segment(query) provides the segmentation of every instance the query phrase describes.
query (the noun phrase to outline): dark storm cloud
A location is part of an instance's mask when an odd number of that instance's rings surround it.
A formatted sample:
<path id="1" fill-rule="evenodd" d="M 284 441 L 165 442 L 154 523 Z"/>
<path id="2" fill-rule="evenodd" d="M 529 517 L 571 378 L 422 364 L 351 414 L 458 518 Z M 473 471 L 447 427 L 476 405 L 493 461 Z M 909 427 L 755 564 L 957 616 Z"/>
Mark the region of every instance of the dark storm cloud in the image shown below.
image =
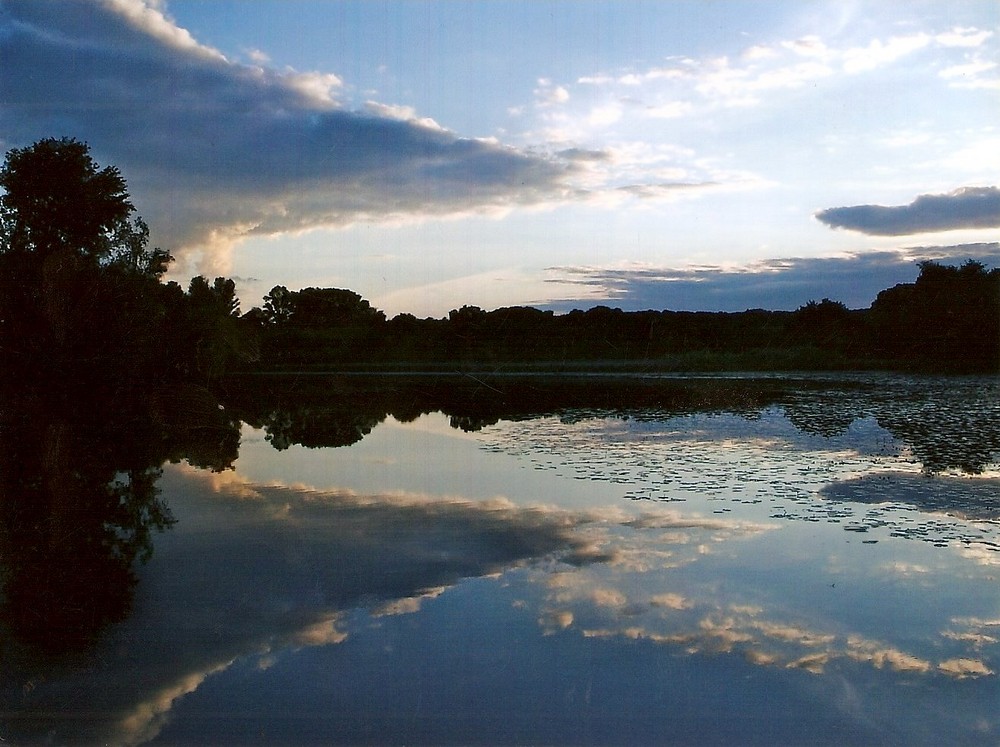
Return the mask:
<path id="1" fill-rule="evenodd" d="M 265 233 L 416 214 L 444 214 L 544 201 L 560 194 L 569 159 L 557 162 L 489 142 L 461 138 L 426 121 L 344 110 L 337 99 L 341 82 L 332 74 L 285 72 L 231 62 L 217 51 L 202 45 L 160 12 L 159 5 L 139 0 L 0 2 L 0 143 L 6 148 L 23 146 L 43 137 L 68 136 L 88 141 L 97 160 L 119 166 L 129 182 L 137 206 L 152 227 L 157 241 L 171 248 L 202 245 L 251 232 Z"/>
<path id="2" fill-rule="evenodd" d="M 950 193 L 939 195 L 920 195 L 910 205 L 889 207 L 876 205 L 864 205 L 826 209 L 816 214 L 817 219 L 833 228 L 843 228 L 871 235 L 893 236 L 960 229 L 979 229 L 1000 227 L 1000 189 L 991 186 L 963 188 Z"/>
<path id="3" fill-rule="evenodd" d="M 860 253 L 852 256 L 827 258 L 795 258 L 768 260 L 737 270 L 711 266 L 682 269 L 658 268 L 605 269 L 580 267 L 550 267 L 551 282 L 581 286 L 585 290 L 580 296 L 545 304 L 545 308 L 561 311 L 588 307 L 601 303 L 628 311 L 655 309 L 738 312 L 754 308 L 773 310 L 793 310 L 812 300 L 827 298 L 845 303 L 849 308 L 868 308 L 880 291 L 900 283 L 913 282 L 919 271 L 918 260 L 938 260 L 945 264 L 960 264 L 971 258 L 990 266 L 1000 266 L 1000 243 L 981 243 L 952 246 L 914 247 L 902 250 Z"/>

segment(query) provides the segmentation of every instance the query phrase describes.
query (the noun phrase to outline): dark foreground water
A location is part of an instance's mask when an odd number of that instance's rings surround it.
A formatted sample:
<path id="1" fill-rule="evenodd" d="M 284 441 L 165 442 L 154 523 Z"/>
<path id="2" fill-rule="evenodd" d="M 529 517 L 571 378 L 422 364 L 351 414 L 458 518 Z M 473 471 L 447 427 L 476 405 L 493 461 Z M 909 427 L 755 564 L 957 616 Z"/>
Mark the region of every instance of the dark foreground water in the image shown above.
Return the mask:
<path id="1" fill-rule="evenodd" d="M 268 412 L 264 429 L 244 424 L 233 469 L 211 472 L 184 461 L 164 467 L 158 498 L 177 522 L 151 539 L 152 555 L 138 569 L 127 610 L 71 651 L 24 641 L 29 633 L 4 633 L 0 735 L 4 743 L 185 744 L 1000 744 L 1000 384 L 996 378 L 951 379 L 868 376 L 765 381 L 768 396 L 723 400 L 708 394 L 661 406 L 519 408 L 514 419 L 417 412 L 357 423 L 326 411 Z M 301 446 L 294 435 L 308 431 L 349 446 Z M 502 398 L 503 381 L 489 381 L 480 396 Z M 698 392 L 711 391 L 714 380 L 699 379 Z"/>

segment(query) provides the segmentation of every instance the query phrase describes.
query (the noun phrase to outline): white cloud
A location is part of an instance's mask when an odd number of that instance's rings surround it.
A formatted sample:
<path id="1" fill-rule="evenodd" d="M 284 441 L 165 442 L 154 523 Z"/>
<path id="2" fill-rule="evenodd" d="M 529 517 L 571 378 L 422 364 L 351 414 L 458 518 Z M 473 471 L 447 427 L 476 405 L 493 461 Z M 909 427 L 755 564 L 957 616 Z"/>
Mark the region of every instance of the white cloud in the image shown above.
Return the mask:
<path id="1" fill-rule="evenodd" d="M 419 116 L 413 107 L 402 105 L 393 105 L 381 103 L 374 101 L 366 101 L 364 107 L 366 111 L 376 116 L 407 122 L 433 130 L 446 132 L 448 131 L 432 118 Z M 500 145 L 496 141 L 492 141 L 496 145 Z"/>
<path id="2" fill-rule="evenodd" d="M 891 148 L 897 148 L 910 147 L 924 144 L 930 141 L 932 137 L 930 133 L 924 131 L 904 130 L 900 130 L 889 134 L 881 138 L 879 142 L 884 145 Z"/>
<path id="3" fill-rule="evenodd" d="M 538 87 L 534 90 L 537 105 L 544 106 L 563 104 L 569 101 L 570 95 L 568 91 L 565 87 L 553 84 L 551 80 L 546 78 L 542 78 L 537 81 Z"/>
<path id="4" fill-rule="evenodd" d="M 979 53 L 973 53 L 960 63 L 943 68 L 939 73 L 940 78 L 947 81 L 950 87 L 960 89 L 978 89 L 991 90 L 1000 89 L 1000 75 L 996 74 L 998 63 L 993 59 L 981 57 Z"/>
<path id="5" fill-rule="evenodd" d="M 955 171 L 962 174 L 978 175 L 982 178 L 988 174 L 994 175 L 1000 172 L 1000 136 L 984 133 L 969 133 L 965 143 L 957 150 L 945 157 L 937 164 L 938 168 L 942 168 Z"/>
<path id="6" fill-rule="evenodd" d="M 761 60 L 771 59 L 777 56 L 778 52 L 773 48 L 767 45 L 755 45 L 743 51 L 742 58 L 750 62 Z"/>
<path id="7" fill-rule="evenodd" d="M 536 107 L 549 127 L 543 134 L 583 143 L 615 125 L 639 127 L 646 119 L 675 119 L 700 116 L 715 109 L 760 106 L 782 92 L 798 89 L 825 79 L 834 81 L 882 69 L 922 52 L 935 49 L 943 61 L 949 61 L 948 50 L 978 48 L 993 36 L 992 32 L 967 27 L 935 34 L 924 32 L 870 39 L 863 45 L 836 44 L 817 35 L 808 35 L 789 40 L 754 44 L 735 57 L 720 55 L 699 58 L 675 57 L 662 64 L 642 70 L 630 70 L 619 73 L 602 72 L 577 77 L 574 83 L 561 86 L 550 78 L 539 79 Z M 978 77 L 990 62 L 974 62 L 946 65 L 942 77 L 964 87 L 992 87 L 993 81 Z M 622 102 L 637 104 L 626 109 Z"/>
<path id="8" fill-rule="evenodd" d="M 873 40 L 865 47 L 856 47 L 846 50 L 843 54 L 843 69 L 850 74 L 872 70 L 893 62 L 918 50 L 925 48 L 931 43 L 932 39 L 929 35 L 921 33 L 903 37 L 891 37 L 887 41 Z"/>
<path id="9" fill-rule="evenodd" d="M 939 74 L 940 77 L 947 79 L 962 77 L 971 77 L 976 76 L 980 73 L 992 70 L 998 68 L 998 63 L 986 60 L 978 60 L 972 62 L 951 66 L 942 70 Z"/>
<path id="10" fill-rule="evenodd" d="M 622 118 L 623 112 L 621 105 L 616 103 L 611 103 L 593 108 L 590 112 L 587 119 L 589 124 L 595 127 L 601 128 L 613 124 Z"/>
<path id="11" fill-rule="evenodd" d="M 782 48 L 789 50 L 800 56 L 826 58 L 832 54 L 820 37 L 813 35 L 809 35 L 793 40 L 779 43 Z"/>
<path id="12" fill-rule="evenodd" d="M 617 80 L 613 76 L 603 75 L 594 75 L 592 76 L 584 76 L 577 79 L 577 83 L 583 85 L 589 85 L 600 86 L 613 83 Z"/>
<path id="13" fill-rule="evenodd" d="M 682 117 L 689 114 L 693 111 L 694 106 L 691 102 L 683 101 L 671 101 L 661 104 L 655 104 L 647 106 L 645 114 L 649 117 L 655 119 L 670 119 Z"/>
<path id="14" fill-rule="evenodd" d="M 140 0 L 100 0 L 101 5 L 119 16 L 136 29 L 177 50 L 213 61 L 226 61 L 224 55 L 214 48 L 198 43 L 186 29 L 181 28 L 163 13 L 159 3 Z"/>
<path id="15" fill-rule="evenodd" d="M 973 28 L 961 28 L 957 27 L 945 32 L 938 34 L 934 37 L 936 42 L 945 47 L 962 47 L 966 48 L 979 47 L 994 35 L 992 31 Z"/>
<path id="16" fill-rule="evenodd" d="M 343 81 L 336 75 L 331 73 L 287 71 L 282 77 L 290 88 L 303 94 L 307 101 L 319 107 L 335 107 L 338 103 L 334 93 L 343 86 Z"/>
<path id="17" fill-rule="evenodd" d="M 246 54 L 250 60 L 258 64 L 265 64 L 270 62 L 271 60 L 270 56 L 265 52 L 255 48 L 246 50 Z"/>
<path id="18" fill-rule="evenodd" d="M 834 74 L 834 70 L 823 62 L 809 61 L 771 71 L 761 73 L 749 86 L 751 90 L 758 91 L 773 89 L 788 89 L 800 87 L 808 83 Z"/>

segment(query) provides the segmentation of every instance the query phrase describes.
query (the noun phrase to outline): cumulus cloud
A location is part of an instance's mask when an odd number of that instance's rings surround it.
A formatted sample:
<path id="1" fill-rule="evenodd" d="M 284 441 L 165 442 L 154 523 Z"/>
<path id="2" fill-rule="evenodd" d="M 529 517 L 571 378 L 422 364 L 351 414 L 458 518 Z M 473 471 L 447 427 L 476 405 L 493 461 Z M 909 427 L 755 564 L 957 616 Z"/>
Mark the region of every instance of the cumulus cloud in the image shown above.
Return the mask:
<path id="1" fill-rule="evenodd" d="M 764 260 L 741 267 L 714 265 L 675 267 L 632 264 L 618 267 L 556 266 L 548 268 L 548 282 L 561 286 L 568 297 L 539 305 L 558 311 L 589 307 L 596 303 L 619 307 L 626 311 L 667 309 L 678 311 L 714 310 L 736 312 L 756 308 L 775 310 L 793 310 L 810 301 L 827 297 L 844 303 L 851 308 L 867 308 L 880 291 L 900 283 L 913 282 L 918 274 L 917 261 L 936 260 L 952 264 L 960 264 L 970 258 L 991 266 L 1000 266 L 1000 242 L 944 246 L 923 246 L 892 250 L 861 252 L 835 257 L 798 257 Z"/>
<path id="2" fill-rule="evenodd" d="M 935 40 L 943 46 L 948 47 L 974 48 L 980 46 L 994 35 L 992 31 L 986 30 L 982 30 L 970 27 L 956 27 L 948 31 L 936 35 Z"/>
<path id="3" fill-rule="evenodd" d="M 636 201 L 671 201 L 696 198 L 708 193 L 753 191 L 770 188 L 773 183 L 750 171 L 721 167 L 709 159 L 701 157 L 692 149 L 668 143 L 653 144 L 630 139 L 617 141 L 600 149 L 570 147 L 556 151 L 555 155 L 575 166 L 573 181 L 579 190 L 577 197 L 593 205 L 611 209 Z"/>
<path id="4" fill-rule="evenodd" d="M 5 147 L 20 147 L 47 136 L 71 136 L 87 141 L 98 160 L 120 166 L 129 183 L 137 208 L 151 225 L 156 243 L 173 250 L 221 248 L 247 233 L 265 234 L 413 215 L 450 214 L 539 202 L 558 196 L 570 164 L 485 141 L 462 138 L 408 109 L 370 102 L 362 111 L 346 111 L 341 99 L 344 83 L 335 73 L 269 69 L 262 54 L 252 54 L 253 64 L 241 64 L 200 43 L 165 14 L 164 6 L 151 0 L 89 0 L 85 2 L 0 2 L 0 129 Z"/>
<path id="5" fill-rule="evenodd" d="M 908 205 L 896 206 L 865 205 L 830 208 L 816 214 L 817 219 L 833 228 L 842 228 L 861 232 L 870 235 L 893 236 L 962 229 L 980 229 L 1000 227 L 1000 189 L 994 186 L 962 188 L 946 194 L 936 195 L 921 195 Z"/>

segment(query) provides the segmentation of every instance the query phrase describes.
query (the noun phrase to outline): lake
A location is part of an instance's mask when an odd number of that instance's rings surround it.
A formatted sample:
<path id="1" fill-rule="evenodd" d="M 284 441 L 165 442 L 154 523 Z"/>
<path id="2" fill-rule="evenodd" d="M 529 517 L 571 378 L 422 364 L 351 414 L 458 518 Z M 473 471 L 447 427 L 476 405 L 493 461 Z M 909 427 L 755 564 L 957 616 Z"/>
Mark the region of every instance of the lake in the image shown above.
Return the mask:
<path id="1" fill-rule="evenodd" d="M 831 744 L 999 744 L 1000 735 L 1000 378 L 841 374 L 788 376 L 638 377 L 384 377 L 372 394 L 365 379 L 274 378 L 267 396 L 252 387 L 222 399 L 235 429 L 144 470 L 115 467 L 100 478 L 129 510 L 100 524 L 111 565 L 66 558 L 55 580 L 12 510 L 6 512 L 0 738 L 12 744 Z M 59 454 L 82 453 L 91 465 L 108 449 L 93 447 L 82 416 L 47 423 L 35 413 L 7 429 L 8 472 L 34 457 L 49 476 L 18 478 L 23 486 L 47 485 L 49 498 L 83 483 L 88 467 L 72 466 Z M 48 526 L 86 524 L 69 508 L 53 508 Z M 131 569 L 127 593 L 110 591 L 123 566 Z M 91 632 L 65 647 L 52 638 L 75 636 L 77 624 Z"/>

